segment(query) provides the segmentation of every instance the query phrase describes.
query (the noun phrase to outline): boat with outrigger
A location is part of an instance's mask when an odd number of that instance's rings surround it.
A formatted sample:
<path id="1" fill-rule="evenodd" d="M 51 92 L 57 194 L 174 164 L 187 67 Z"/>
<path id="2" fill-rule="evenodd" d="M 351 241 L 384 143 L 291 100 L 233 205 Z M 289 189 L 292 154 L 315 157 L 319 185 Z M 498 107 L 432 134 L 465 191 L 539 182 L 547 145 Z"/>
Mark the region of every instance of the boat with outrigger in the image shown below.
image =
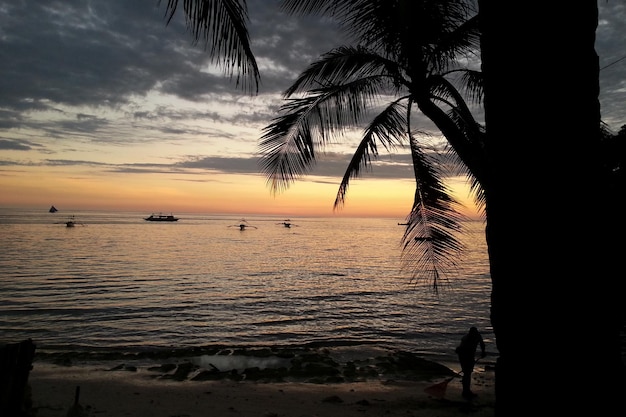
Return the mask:
<path id="1" fill-rule="evenodd" d="M 245 219 L 241 219 L 237 224 L 230 225 L 227 227 L 238 227 L 240 231 L 243 231 L 249 228 L 257 229 L 257 227 L 249 224 Z"/>
<path id="2" fill-rule="evenodd" d="M 180 220 L 172 214 L 166 215 L 161 213 L 157 214 L 153 213 L 148 217 L 143 219 L 147 221 L 160 222 L 174 222 Z"/>
<path id="3" fill-rule="evenodd" d="M 66 221 L 58 222 L 54 223 L 57 224 L 65 224 L 66 227 L 71 228 L 77 226 L 77 225 L 84 226 L 84 224 L 77 221 L 76 220 L 74 215 L 71 216 L 70 215 Z"/>
<path id="4" fill-rule="evenodd" d="M 299 226 L 294 224 L 288 219 L 287 219 L 282 222 L 277 223 L 278 225 L 282 225 L 286 228 L 297 227 Z"/>

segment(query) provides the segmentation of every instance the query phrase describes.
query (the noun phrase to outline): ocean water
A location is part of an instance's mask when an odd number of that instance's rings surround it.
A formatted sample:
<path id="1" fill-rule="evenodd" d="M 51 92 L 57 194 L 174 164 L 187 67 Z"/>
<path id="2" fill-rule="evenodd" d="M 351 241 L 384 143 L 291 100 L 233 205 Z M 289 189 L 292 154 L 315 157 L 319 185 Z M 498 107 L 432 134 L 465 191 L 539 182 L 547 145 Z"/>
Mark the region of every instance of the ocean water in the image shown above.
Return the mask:
<path id="1" fill-rule="evenodd" d="M 146 222 L 142 219 L 151 213 L 75 211 L 76 228 L 64 227 L 69 214 L 0 209 L 0 343 L 32 338 L 41 352 L 106 350 L 127 352 L 220 346 L 242 347 L 287 346 L 364 346 L 411 351 L 442 362 L 455 362 L 454 347 L 470 326 L 477 326 L 483 334 L 489 354 L 496 352 L 489 320 L 490 277 L 482 221 L 468 222 L 463 239 L 467 247 L 458 269 L 448 275 L 447 285 L 436 295 L 427 284 L 413 282 L 409 273 L 400 269 L 401 219 L 365 218 L 291 218 L 292 227 L 285 227 L 282 218 L 250 216 L 245 219 L 252 226 L 240 231 L 238 216 L 174 213 L 181 220 L 171 223 Z"/>

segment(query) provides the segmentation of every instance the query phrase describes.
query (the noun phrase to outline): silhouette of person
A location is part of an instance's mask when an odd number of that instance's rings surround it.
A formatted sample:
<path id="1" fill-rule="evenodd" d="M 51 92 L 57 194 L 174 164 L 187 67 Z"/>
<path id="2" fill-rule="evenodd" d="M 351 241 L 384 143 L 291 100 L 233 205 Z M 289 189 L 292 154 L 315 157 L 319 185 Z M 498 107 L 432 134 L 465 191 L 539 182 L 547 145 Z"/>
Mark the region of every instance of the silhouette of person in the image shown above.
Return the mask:
<path id="1" fill-rule="evenodd" d="M 476 361 L 475 357 L 478 346 L 481 348 L 481 358 L 484 358 L 486 354 L 485 349 L 485 345 L 482 336 L 476 327 L 471 327 L 468 333 L 462 337 L 460 344 L 455 350 L 458 356 L 461 367 L 462 375 L 462 396 L 467 399 L 477 396 L 470 390 L 472 372 Z"/>

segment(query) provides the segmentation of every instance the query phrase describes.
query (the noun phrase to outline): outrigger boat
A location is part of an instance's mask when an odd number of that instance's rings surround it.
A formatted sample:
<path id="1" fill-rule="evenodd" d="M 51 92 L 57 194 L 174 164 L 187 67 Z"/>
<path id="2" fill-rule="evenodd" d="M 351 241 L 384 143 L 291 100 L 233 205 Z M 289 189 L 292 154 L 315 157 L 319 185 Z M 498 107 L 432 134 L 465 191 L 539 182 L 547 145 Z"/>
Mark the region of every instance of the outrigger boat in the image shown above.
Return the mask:
<path id="1" fill-rule="evenodd" d="M 239 223 L 228 226 L 229 227 L 238 227 L 240 231 L 243 231 L 248 228 L 252 228 L 257 229 L 257 227 L 249 224 L 245 219 L 241 219 L 239 222 Z"/>
<path id="2" fill-rule="evenodd" d="M 76 221 L 74 215 L 72 215 L 66 221 L 62 222 L 58 222 L 55 224 L 65 224 L 67 228 L 75 227 L 76 225 L 80 225 L 83 226 L 85 225 Z"/>
<path id="3" fill-rule="evenodd" d="M 299 226 L 294 224 L 288 219 L 287 219 L 284 221 L 276 224 L 281 225 L 282 225 L 286 228 L 291 228 L 292 226 L 296 227 Z"/>

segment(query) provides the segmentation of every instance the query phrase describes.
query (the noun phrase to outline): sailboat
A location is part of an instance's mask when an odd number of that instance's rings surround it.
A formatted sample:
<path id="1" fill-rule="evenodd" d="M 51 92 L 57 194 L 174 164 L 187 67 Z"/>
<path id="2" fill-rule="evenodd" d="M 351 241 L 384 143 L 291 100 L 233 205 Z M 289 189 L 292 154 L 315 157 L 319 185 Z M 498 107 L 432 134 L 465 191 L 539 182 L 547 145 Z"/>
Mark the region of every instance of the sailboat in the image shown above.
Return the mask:
<path id="1" fill-rule="evenodd" d="M 49 210 L 50 213 L 54 213 L 58 211 L 58 209 L 53 205 L 52 205 Z"/>

